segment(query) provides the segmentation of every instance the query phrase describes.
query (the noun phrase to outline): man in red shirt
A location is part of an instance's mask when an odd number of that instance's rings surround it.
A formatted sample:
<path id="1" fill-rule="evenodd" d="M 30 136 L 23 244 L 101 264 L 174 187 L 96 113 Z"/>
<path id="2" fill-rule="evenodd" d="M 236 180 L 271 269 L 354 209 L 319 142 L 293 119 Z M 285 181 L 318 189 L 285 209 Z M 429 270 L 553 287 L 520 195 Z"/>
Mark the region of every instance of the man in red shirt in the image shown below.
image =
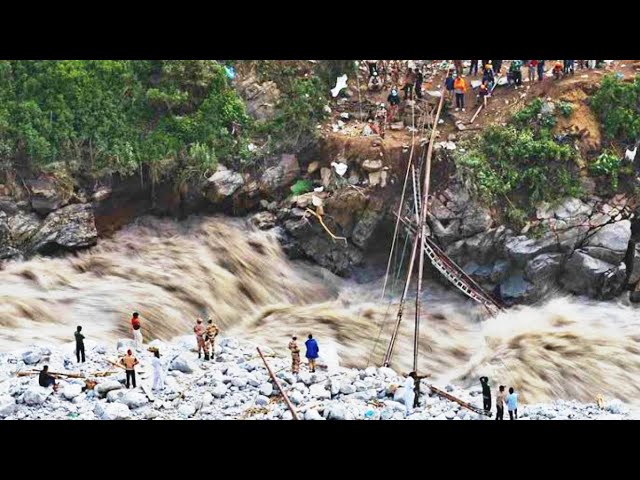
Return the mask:
<path id="1" fill-rule="evenodd" d="M 205 360 L 209 360 L 208 351 L 205 346 L 204 336 L 206 329 L 201 318 L 198 318 L 196 324 L 193 329 L 196 336 L 198 352 L 198 356 L 200 359 L 202 355 L 201 352 L 204 351 L 205 353 Z"/>

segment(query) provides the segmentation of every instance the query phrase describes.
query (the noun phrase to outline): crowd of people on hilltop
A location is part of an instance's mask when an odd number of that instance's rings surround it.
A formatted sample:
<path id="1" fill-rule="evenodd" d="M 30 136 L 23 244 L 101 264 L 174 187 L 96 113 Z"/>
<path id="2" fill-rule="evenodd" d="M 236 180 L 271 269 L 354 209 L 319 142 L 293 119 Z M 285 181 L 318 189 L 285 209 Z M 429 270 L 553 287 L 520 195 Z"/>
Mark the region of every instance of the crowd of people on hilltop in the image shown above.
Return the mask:
<path id="1" fill-rule="evenodd" d="M 403 61 L 399 60 L 365 60 L 364 64 L 369 77 L 367 85 L 370 92 L 389 92 L 385 102 L 379 103 L 368 119 L 369 124 L 365 129 L 365 134 L 375 133 L 384 138 L 385 126 L 395 121 L 402 101 L 421 100 L 424 94 L 423 87 L 425 77 L 437 68 L 436 61 L 414 60 Z M 485 106 L 499 78 L 506 74 L 507 85 L 517 89 L 523 86 L 523 69 L 526 69 L 527 78 L 530 83 L 544 81 L 549 60 L 511 60 L 508 67 L 503 68 L 503 60 L 470 60 L 466 76 L 481 78 L 480 84 L 470 90 L 476 90 L 476 106 L 481 103 Z M 465 60 L 454 60 L 449 62 L 444 83 L 448 101 L 455 105 L 455 112 L 466 111 L 465 99 L 470 87 L 465 77 Z M 600 68 L 604 65 L 604 60 L 564 60 L 553 64 L 550 75 L 558 81 L 567 75 L 574 74 L 576 70 Z M 403 92 L 402 99 L 399 91 Z"/>

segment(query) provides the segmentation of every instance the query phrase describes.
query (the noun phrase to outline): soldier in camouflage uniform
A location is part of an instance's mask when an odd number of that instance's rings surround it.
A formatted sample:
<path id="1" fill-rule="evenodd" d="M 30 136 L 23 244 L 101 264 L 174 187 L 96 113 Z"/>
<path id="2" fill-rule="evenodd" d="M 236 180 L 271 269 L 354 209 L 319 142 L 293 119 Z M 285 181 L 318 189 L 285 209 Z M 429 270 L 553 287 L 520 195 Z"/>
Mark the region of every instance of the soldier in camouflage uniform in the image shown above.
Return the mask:
<path id="1" fill-rule="evenodd" d="M 288 347 L 291 352 L 292 358 L 292 372 L 295 374 L 299 373 L 300 365 L 300 350 L 296 342 L 297 338 L 295 335 L 289 343 Z"/>
<path id="2" fill-rule="evenodd" d="M 206 329 L 205 337 L 206 345 L 205 349 L 206 355 L 206 360 L 210 351 L 210 356 L 213 361 L 214 356 L 215 344 L 215 338 L 219 332 L 219 328 L 213 322 L 212 318 L 208 318 L 208 325 Z"/>

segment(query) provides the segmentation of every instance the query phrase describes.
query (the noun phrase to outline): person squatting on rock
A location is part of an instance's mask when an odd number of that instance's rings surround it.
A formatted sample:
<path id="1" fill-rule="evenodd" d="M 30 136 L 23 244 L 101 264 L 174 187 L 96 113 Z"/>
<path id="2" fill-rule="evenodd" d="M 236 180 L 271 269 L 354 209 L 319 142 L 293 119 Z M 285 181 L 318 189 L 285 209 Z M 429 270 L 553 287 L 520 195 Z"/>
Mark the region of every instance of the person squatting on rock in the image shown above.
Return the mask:
<path id="1" fill-rule="evenodd" d="M 48 373 L 48 365 L 44 365 L 42 370 L 39 374 L 39 385 L 42 387 L 47 388 L 52 385 L 54 393 L 58 391 L 58 385 L 55 380 L 55 377 Z"/>
<path id="2" fill-rule="evenodd" d="M 130 388 L 130 381 L 135 389 L 136 387 L 135 366 L 139 364 L 139 362 L 133 354 L 131 349 L 129 349 L 126 356 L 125 356 L 120 360 L 120 364 L 125 367 L 126 375 L 126 389 Z"/>
<path id="3" fill-rule="evenodd" d="M 505 386 L 501 385 L 499 388 L 499 392 L 496 398 L 496 420 L 504 420 L 504 407 L 506 396 L 505 390 Z"/>
<path id="4" fill-rule="evenodd" d="M 141 325 L 138 312 L 134 312 L 132 315 L 131 321 L 133 337 L 135 344 L 135 348 L 139 350 L 142 348 L 143 340 L 141 329 Z"/>
<path id="5" fill-rule="evenodd" d="M 148 349 L 153 353 L 154 357 L 152 360 L 153 374 L 153 383 L 152 390 L 163 390 L 164 388 L 163 368 L 160 359 L 160 353 L 158 348 L 152 348 L 154 347 Z"/>
<path id="6" fill-rule="evenodd" d="M 298 338 L 294 335 L 288 345 L 288 349 L 291 351 L 292 365 L 292 373 L 297 374 L 299 373 L 300 365 L 300 350 L 296 342 Z"/>
<path id="7" fill-rule="evenodd" d="M 319 347 L 316 341 L 310 333 L 308 339 L 305 343 L 306 349 L 306 355 L 305 355 L 308 360 L 309 364 L 309 368 L 312 373 L 315 372 L 316 364 L 316 360 L 319 356 Z"/>
<path id="8" fill-rule="evenodd" d="M 514 392 L 514 388 L 510 386 L 509 390 L 509 394 L 506 398 L 506 401 L 510 418 L 510 420 L 514 420 L 518 418 L 517 411 L 517 407 L 518 395 Z"/>
<path id="9" fill-rule="evenodd" d="M 75 337 L 76 347 L 75 351 L 78 364 L 80 361 L 85 362 L 85 349 L 83 341 L 85 337 L 81 332 L 82 330 L 82 326 L 78 326 L 76 332 L 74 333 Z"/>
<path id="10" fill-rule="evenodd" d="M 491 389 L 490 391 L 489 381 L 488 377 L 484 376 L 480 377 L 480 381 L 482 389 L 483 401 L 483 407 L 485 411 L 491 411 Z"/>
<path id="11" fill-rule="evenodd" d="M 215 355 L 215 339 L 219 332 L 219 329 L 216 324 L 213 323 L 213 319 L 209 316 L 208 322 L 208 326 L 206 327 L 205 340 L 205 360 L 210 355 L 211 360 L 213 360 Z"/>
<path id="12" fill-rule="evenodd" d="M 197 318 L 197 322 L 193 329 L 196 336 L 198 353 L 198 358 L 202 358 L 202 350 L 204 350 L 205 356 L 205 360 L 209 360 L 209 356 L 208 351 L 205 346 L 204 335 L 206 330 L 202 322 L 202 318 Z"/>

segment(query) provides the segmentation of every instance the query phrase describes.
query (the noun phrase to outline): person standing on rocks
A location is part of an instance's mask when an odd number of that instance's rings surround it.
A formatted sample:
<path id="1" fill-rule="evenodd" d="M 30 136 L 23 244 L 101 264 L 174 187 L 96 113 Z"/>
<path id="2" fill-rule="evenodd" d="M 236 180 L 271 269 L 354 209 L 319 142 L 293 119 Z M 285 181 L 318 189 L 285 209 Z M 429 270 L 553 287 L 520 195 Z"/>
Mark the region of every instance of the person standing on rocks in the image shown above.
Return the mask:
<path id="1" fill-rule="evenodd" d="M 467 88 L 465 79 L 461 75 L 455 79 L 454 84 L 454 88 L 456 100 L 456 111 L 462 110 L 462 112 L 465 112 L 465 106 L 464 101 Z"/>
<path id="2" fill-rule="evenodd" d="M 310 333 L 308 339 L 305 343 L 306 349 L 306 358 L 308 359 L 310 372 L 315 373 L 316 364 L 316 360 L 319 356 L 319 347 L 316 341 Z"/>
<path id="3" fill-rule="evenodd" d="M 399 106 L 401 100 L 396 87 L 394 86 L 391 90 L 390 94 L 388 95 L 387 100 L 389 104 L 388 119 L 389 122 L 393 122 L 397 113 Z"/>
<path id="4" fill-rule="evenodd" d="M 48 365 L 44 365 L 42 370 L 39 374 L 39 385 L 42 387 L 47 388 L 52 385 L 54 393 L 58 391 L 58 385 L 55 380 L 55 377 L 48 373 Z"/>
<path id="5" fill-rule="evenodd" d="M 538 81 L 543 81 L 544 77 L 545 65 L 545 60 L 538 60 L 537 69 L 538 77 Z"/>
<path id="6" fill-rule="evenodd" d="M 130 387 L 130 381 L 135 389 L 136 387 L 135 366 L 139 364 L 139 362 L 133 354 L 131 349 L 129 349 L 126 356 L 121 359 L 120 363 L 125 367 L 126 373 L 126 388 L 129 389 Z"/>
<path id="7" fill-rule="evenodd" d="M 413 408 L 417 408 L 419 406 L 419 402 L 421 393 L 420 388 L 420 384 L 421 380 L 430 376 L 429 374 L 420 376 L 415 372 L 411 372 L 410 375 L 414 380 L 414 395 Z"/>
<path id="8" fill-rule="evenodd" d="M 485 411 L 489 412 L 491 409 L 491 392 L 489 384 L 488 377 L 484 376 L 480 378 L 480 382 L 482 387 L 483 403 L 483 407 Z"/>
<path id="9" fill-rule="evenodd" d="M 497 408 L 496 416 L 496 420 L 504 420 L 504 407 L 506 394 L 505 391 L 505 386 L 501 385 L 499 388 L 499 392 L 496 398 L 496 410 Z"/>
<path id="10" fill-rule="evenodd" d="M 201 318 L 197 318 L 197 322 L 193 329 L 196 336 L 198 353 L 198 358 L 202 358 L 202 352 L 204 349 L 205 356 L 205 360 L 209 360 L 209 356 L 208 351 L 205 346 L 204 336 L 206 329 L 202 322 L 203 322 Z"/>
<path id="11" fill-rule="evenodd" d="M 76 355 L 78 364 L 82 360 L 83 364 L 85 361 L 85 349 L 83 341 L 85 337 L 81 332 L 82 330 L 82 326 L 77 326 L 77 330 L 74 334 L 76 343 Z"/>
<path id="12" fill-rule="evenodd" d="M 404 100 L 413 100 L 413 90 L 416 80 L 416 76 L 412 68 L 409 68 L 405 76 L 403 91 L 404 91 Z"/>
<path id="13" fill-rule="evenodd" d="M 298 338 L 294 335 L 288 345 L 288 349 L 291 351 L 292 363 L 292 374 L 299 374 L 300 364 L 300 350 L 296 342 Z"/>
<path id="14" fill-rule="evenodd" d="M 143 340 L 141 329 L 141 325 L 138 312 L 133 312 L 131 322 L 132 327 L 133 337 L 135 343 L 136 349 L 140 350 L 142 348 Z"/>
<path id="15" fill-rule="evenodd" d="M 414 389 L 417 376 L 415 372 L 410 372 L 407 376 L 404 385 L 404 400 L 406 412 L 407 416 L 411 414 L 414 407 L 415 395 Z"/>
<path id="16" fill-rule="evenodd" d="M 214 359 L 215 351 L 215 339 L 219 332 L 219 329 L 216 324 L 213 323 L 213 320 L 210 316 L 208 320 L 208 325 L 206 329 L 205 342 L 205 348 L 206 346 L 205 355 L 205 359 L 208 359 L 207 356 L 210 350 L 210 357 L 212 361 Z"/>
<path id="17" fill-rule="evenodd" d="M 417 69 L 416 72 L 415 91 L 417 98 L 422 99 L 423 97 L 422 91 L 422 87 L 424 79 L 424 75 L 420 69 Z"/>
<path id="18" fill-rule="evenodd" d="M 163 368 L 160 360 L 160 356 L 159 349 L 156 348 L 152 349 L 148 349 L 154 354 L 154 358 L 152 359 L 153 375 L 153 383 L 152 390 L 164 390 Z"/>
<path id="19" fill-rule="evenodd" d="M 518 395 L 514 392 L 514 388 L 510 386 L 509 390 L 509 394 L 506 398 L 506 401 L 510 418 L 510 420 L 514 420 L 518 418 L 517 413 L 517 407 Z"/>

